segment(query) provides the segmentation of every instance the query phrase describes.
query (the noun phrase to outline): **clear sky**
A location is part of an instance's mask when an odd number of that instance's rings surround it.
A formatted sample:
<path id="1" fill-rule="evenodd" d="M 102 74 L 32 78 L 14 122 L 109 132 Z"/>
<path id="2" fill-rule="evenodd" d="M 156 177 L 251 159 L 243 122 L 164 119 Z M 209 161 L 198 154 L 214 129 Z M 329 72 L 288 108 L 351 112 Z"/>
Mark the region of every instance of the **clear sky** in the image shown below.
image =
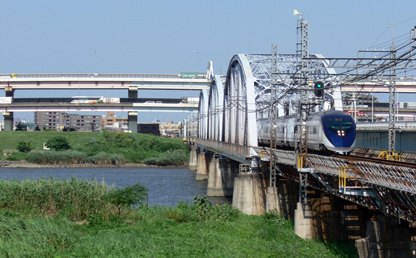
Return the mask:
<path id="1" fill-rule="evenodd" d="M 233 54 L 245 53 L 254 54 L 271 53 L 271 43 L 279 43 L 279 53 L 294 53 L 296 48 L 296 27 L 298 17 L 292 15 L 294 8 L 304 13 L 304 19 L 310 22 L 310 53 L 319 53 L 329 57 L 356 57 L 358 51 L 391 41 L 394 23 L 394 36 L 400 36 L 409 32 L 416 24 L 416 2 L 412 0 L 388 1 L 329 1 L 268 1 L 264 0 L 248 1 L 218 1 L 152 0 L 84 1 L 0 0 L 0 73 L 156 73 L 205 72 L 209 60 L 213 61 L 215 74 L 224 73 Z M 187 116 L 174 113 L 139 114 L 139 122 L 149 122 L 157 118 L 164 121 L 168 118 L 176 121 Z M 60 97 L 78 95 L 78 92 L 53 91 L 49 92 L 16 91 L 16 97 L 56 95 Z M 172 97 L 172 92 L 139 91 L 139 97 Z M 126 97 L 128 92 L 109 92 L 104 95 Z M 15 117 L 23 117 L 33 121 L 33 115 L 15 113 Z M 178 97 L 198 94 L 194 92 L 181 92 L 174 95 Z M 85 95 L 103 95 L 95 93 L 85 92 Z M 4 97 L 4 91 L 0 91 L 0 95 Z"/>

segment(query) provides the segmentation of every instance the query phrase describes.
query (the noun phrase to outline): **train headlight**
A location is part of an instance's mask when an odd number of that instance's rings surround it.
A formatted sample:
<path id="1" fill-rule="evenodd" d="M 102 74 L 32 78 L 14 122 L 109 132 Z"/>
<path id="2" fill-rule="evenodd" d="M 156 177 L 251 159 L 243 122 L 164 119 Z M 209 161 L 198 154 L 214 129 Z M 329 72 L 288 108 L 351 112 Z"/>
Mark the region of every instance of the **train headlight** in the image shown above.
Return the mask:
<path id="1" fill-rule="evenodd" d="M 337 132 L 338 136 L 342 136 L 341 137 L 345 136 L 345 131 L 343 130 L 337 130 Z"/>

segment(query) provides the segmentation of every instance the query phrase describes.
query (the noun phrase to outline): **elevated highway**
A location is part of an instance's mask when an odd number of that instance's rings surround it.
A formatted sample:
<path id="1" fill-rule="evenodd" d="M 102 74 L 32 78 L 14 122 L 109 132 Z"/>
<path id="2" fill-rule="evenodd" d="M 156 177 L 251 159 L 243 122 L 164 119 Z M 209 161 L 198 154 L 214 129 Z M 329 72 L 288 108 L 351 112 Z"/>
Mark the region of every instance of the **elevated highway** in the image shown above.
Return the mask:
<path id="1" fill-rule="evenodd" d="M 124 89 L 128 90 L 128 98 L 132 100 L 125 100 L 117 105 L 83 104 L 76 105 L 66 104 L 67 100 L 63 99 L 61 104 L 55 103 L 48 103 L 45 101 L 34 103 L 20 101 L 20 102 L 15 101 L 11 104 L 0 105 L 0 111 L 3 112 L 5 130 L 12 130 L 13 126 L 13 112 L 51 111 L 116 111 L 139 112 L 186 112 L 195 110 L 198 104 L 169 102 L 155 103 L 160 101 L 155 101 L 151 103 L 140 102 L 134 103 L 133 99 L 137 101 L 138 95 L 138 90 L 206 90 L 210 88 L 212 81 L 209 74 L 188 73 L 174 74 L 100 74 L 96 73 L 84 74 L 14 74 L 0 74 L 0 88 L 5 89 L 5 96 L 13 98 L 16 90 L 59 89 L 94 89 L 98 90 L 107 89 L 113 89 L 117 90 Z M 134 117 L 133 113 L 128 117 Z M 134 121 L 128 124 L 133 125 Z"/>
<path id="2" fill-rule="evenodd" d="M 186 78 L 181 74 L 101 74 L 93 73 L 91 74 L 12 74 L 0 74 L 0 87 L 7 91 L 23 89 L 130 89 L 134 89 L 185 90 L 195 90 L 208 89 L 211 84 L 211 80 L 204 75 L 196 75 L 192 78 Z"/>
<path id="3" fill-rule="evenodd" d="M 6 113 L 11 112 L 43 112 L 50 111 L 59 112 L 82 111 L 113 111 L 120 112 L 118 111 L 131 112 L 172 112 L 197 111 L 199 102 L 191 102 L 185 101 L 182 97 L 181 99 L 153 98 L 138 98 L 134 99 L 130 98 L 121 98 L 119 103 L 71 103 L 72 98 L 14 98 L 12 103 L 8 104 L 4 103 L 0 103 L 0 112 Z"/>
<path id="4" fill-rule="evenodd" d="M 377 93 L 389 93 L 389 81 L 367 81 L 365 82 L 359 82 L 351 84 L 346 83 L 341 85 L 342 92 L 346 92 Z M 401 93 L 416 93 L 416 78 L 397 78 L 396 87 L 396 92 Z"/>

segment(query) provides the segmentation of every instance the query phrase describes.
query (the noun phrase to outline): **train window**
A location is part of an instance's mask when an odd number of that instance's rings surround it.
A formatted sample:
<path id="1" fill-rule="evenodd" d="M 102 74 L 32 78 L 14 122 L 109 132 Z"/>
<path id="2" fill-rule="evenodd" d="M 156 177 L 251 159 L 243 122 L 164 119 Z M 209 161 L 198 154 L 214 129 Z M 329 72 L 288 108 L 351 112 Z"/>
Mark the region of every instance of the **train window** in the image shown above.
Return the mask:
<path id="1" fill-rule="evenodd" d="M 325 126 L 330 129 L 337 130 L 347 130 L 353 127 L 354 125 L 354 123 L 351 117 L 346 117 L 328 116 L 324 116 L 322 119 Z"/>

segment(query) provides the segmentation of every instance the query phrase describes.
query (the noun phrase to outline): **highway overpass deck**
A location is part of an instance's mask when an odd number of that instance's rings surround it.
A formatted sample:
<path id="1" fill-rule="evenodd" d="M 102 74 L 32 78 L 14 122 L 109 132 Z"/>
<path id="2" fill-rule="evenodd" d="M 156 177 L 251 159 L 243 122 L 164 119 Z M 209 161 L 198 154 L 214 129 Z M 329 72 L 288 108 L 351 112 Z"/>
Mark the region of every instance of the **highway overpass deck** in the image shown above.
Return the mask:
<path id="1" fill-rule="evenodd" d="M 0 112 L 6 113 L 11 112 L 73 112 L 80 111 L 84 112 L 88 111 L 99 112 L 107 111 L 124 112 L 128 112 L 132 111 L 139 112 L 187 112 L 196 111 L 198 108 L 199 102 L 187 102 L 182 99 L 162 99 L 160 98 L 156 99 L 144 98 L 132 99 L 124 98 L 120 99 L 120 103 L 71 103 L 72 98 L 43 98 L 33 99 L 23 98 L 21 99 L 15 98 L 12 103 L 0 103 Z"/>
<path id="2" fill-rule="evenodd" d="M 206 78 L 206 76 L 197 75 L 192 78 L 186 78 L 180 74 L 98 74 L 94 73 L 92 74 L 18 74 L 14 75 L 0 74 L 0 87 L 7 90 L 26 89 L 113 89 L 127 89 L 132 88 L 141 89 L 190 90 L 195 90 L 208 89 L 211 84 L 211 79 Z"/>

